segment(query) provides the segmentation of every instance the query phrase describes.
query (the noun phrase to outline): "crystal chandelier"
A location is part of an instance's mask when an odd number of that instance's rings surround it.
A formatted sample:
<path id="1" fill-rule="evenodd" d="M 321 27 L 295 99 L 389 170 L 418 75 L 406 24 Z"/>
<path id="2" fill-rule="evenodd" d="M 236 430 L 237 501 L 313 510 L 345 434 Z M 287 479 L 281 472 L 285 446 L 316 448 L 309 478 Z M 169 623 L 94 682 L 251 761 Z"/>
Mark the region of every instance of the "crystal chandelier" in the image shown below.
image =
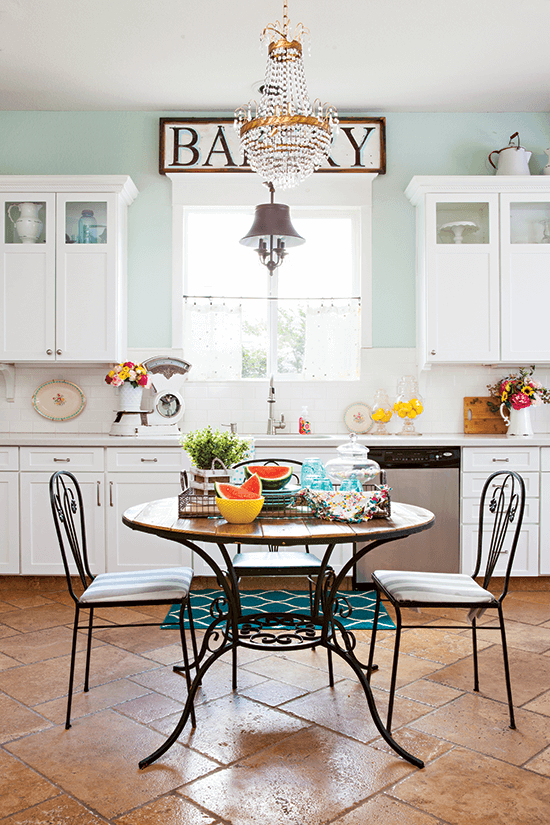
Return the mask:
<path id="1" fill-rule="evenodd" d="M 235 111 L 235 127 L 240 136 L 241 148 L 251 168 L 265 180 L 278 188 L 293 187 L 309 176 L 327 160 L 333 135 L 338 125 L 337 110 L 317 99 L 311 105 L 308 95 L 302 58 L 302 44 L 309 36 L 309 30 L 299 22 L 292 37 L 288 17 L 287 0 L 283 0 L 283 25 L 278 21 L 267 26 L 262 33 L 261 42 L 268 44 L 268 62 L 260 102 L 252 101 Z"/>

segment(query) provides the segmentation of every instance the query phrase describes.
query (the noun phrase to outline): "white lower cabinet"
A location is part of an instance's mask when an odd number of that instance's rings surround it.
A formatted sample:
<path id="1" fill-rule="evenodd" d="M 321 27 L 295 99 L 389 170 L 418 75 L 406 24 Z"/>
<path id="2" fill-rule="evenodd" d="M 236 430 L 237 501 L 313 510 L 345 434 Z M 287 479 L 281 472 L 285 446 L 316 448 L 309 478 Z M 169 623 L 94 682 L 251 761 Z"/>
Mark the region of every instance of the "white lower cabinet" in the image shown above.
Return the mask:
<path id="1" fill-rule="evenodd" d="M 0 522 L 2 533 L 2 539 L 0 543 L 0 574 L 16 574 L 20 573 L 19 550 L 19 508 L 18 469 L 18 447 L 0 447 Z"/>
<path id="2" fill-rule="evenodd" d="M 17 473 L 0 473 L 0 509 L 3 505 L 3 495 L 14 497 L 19 492 L 20 532 L 20 552 L 22 573 L 59 575 L 64 573 L 49 497 L 49 482 L 53 472 L 66 469 L 74 474 L 82 490 L 90 565 L 93 573 L 191 564 L 191 551 L 176 543 L 131 530 L 122 523 L 122 513 L 135 504 L 178 495 L 180 487 L 179 471 L 182 463 L 182 449 L 178 448 L 129 448 L 50 448 L 20 448 L 19 491 L 17 489 Z M 4 488 L 1 482 L 4 475 L 14 475 L 15 493 L 11 482 Z M 18 514 L 17 498 L 8 505 L 12 514 Z M 109 468 L 131 470 L 126 472 L 109 472 Z M 16 559 L 20 557 L 18 545 Z"/>
<path id="3" fill-rule="evenodd" d="M 64 571 L 59 544 L 53 521 L 49 493 L 50 472 L 20 472 L 20 502 L 21 524 L 20 534 L 21 548 L 21 573 L 26 574 L 51 575 L 63 575 Z M 105 571 L 104 473 L 76 472 L 81 489 L 84 505 L 88 553 L 91 571 L 95 574 Z"/>
<path id="4" fill-rule="evenodd" d="M 136 504 L 176 496 L 180 489 L 179 473 L 188 463 L 188 457 L 179 447 L 140 448 L 134 444 L 127 447 L 57 448 L 0 447 L 0 521 L 3 539 L 0 543 L 0 574 L 60 575 L 64 573 L 49 500 L 49 482 L 52 472 L 68 468 L 77 478 L 83 492 L 90 563 L 93 572 L 132 570 L 165 566 L 192 566 L 197 575 L 213 576 L 213 571 L 203 559 L 183 545 L 130 529 L 121 522 L 124 511 Z M 461 519 L 461 571 L 468 574 L 473 571 L 477 547 L 477 524 L 480 494 L 486 478 L 497 469 L 514 470 L 522 474 L 526 487 L 526 510 L 512 575 L 519 576 L 550 575 L 550 447 L 531 447 L 520 443 L 496 447 L 467 447 L 463 448 Z M 308 455 L 319 455 L 324 462 L 335 455 L 332 448 L 291 448 L 277 448 L 277 455 L 302 460 Z M 337 572 L 351 556 L 351 545 L 337 545 L 332 561 Z M 221 567 L 225 568 L 217 545 L 207 545 L 206 549 Z M 271 448 L 256 451 L 259 462 L 273 453 Z M 497 575 L 503 574 L 506 562 L 503 558 L 497 569 Z M 237 548 L 228 545 L 231 557 Z M 321 548 L 311 548 L 318 554 Z"/>
<path id="5" fill-rule="evenodd" d="M 539 571 L 539 530 L 538 525 L 524 523 L 520 534 L 511 575 L 524 577 L 537 576 Z M 477 524 L 462 525 L 462 572 L 471 575 L 474 569 L 477 552 L 478 528 Z M 496 566 L 494 576 L 505 576 L 508 557 L 503 552 Z M 491 531 L 487 529 L 484 533 L 484 552 L 487 552 L 491 536 Z M 481 572 L 483 572 L 486 561 L 486 554 L 482 558 Z M 513 524 L 510 529 L 513 530 Z"/>
<path id="6" fill-rule="evenodd" d="M 462 472 L 461 529 L 461 572 L 469 575 L 473 572 L 477 555 L 479 503 L 484 483 L 491 474 L 500 470 L 512 470 L 518 472 L 525 482 L 526 494 L 526 505 L 522 527 L 512 570 L 512 576 L 539 576 L 539 525 L 540 449 L 536 447 L 518 445 L 509 447 L 475 447 L 463 449 Z M 495 575 L 500 576 L 505 574 L 507 558 L 503 553 L 495 569 Z M 487 531 L 486 539 L 490 539 L 490 530 Z M 486 559 L 482 558 L 482 570 Z M 484 547 L 488 547 L 488 541 L 485 541 Z M 509 529 L 514 529 L 513 523 Z"/>
<path id="7" fill-rule="evenodd" d="M 183 545 L 149 534 L 132 530 L 122 523 L 122 515 L 130 507 L 138 504 L 176 496 L 180 490 L 180 471 L 184 468 L 185 455 L 181 447 L 149 447 L 141 448 L 136 444 L 126 447 L 106 448 L 106 510 L 107 568 L 110 572 L 174 566 L 191 566 L 192 552 Z"/>
<path id="8" fill-rule="evenodd" d="M 178 494 L 180 487 L 179 471 L 170 473 L 158 472 L 107 473 L 107 504 L 106 508 L 107 550 L 107 569 L 111 572 L 170 566 L 191 566 L 191 550 L 180 544 L 149 534 L 132 530 L 122 523 L 122 516 L 125 511 L 136 504 L 172 497 Z"/>
<path id="9" fill-rule="evenodd" d="M 541 481 L 540 504 L 540 564 L 539 571 L 540 575 L 550 575 L 550 447 L 543 447 L 541 450 Z"/>

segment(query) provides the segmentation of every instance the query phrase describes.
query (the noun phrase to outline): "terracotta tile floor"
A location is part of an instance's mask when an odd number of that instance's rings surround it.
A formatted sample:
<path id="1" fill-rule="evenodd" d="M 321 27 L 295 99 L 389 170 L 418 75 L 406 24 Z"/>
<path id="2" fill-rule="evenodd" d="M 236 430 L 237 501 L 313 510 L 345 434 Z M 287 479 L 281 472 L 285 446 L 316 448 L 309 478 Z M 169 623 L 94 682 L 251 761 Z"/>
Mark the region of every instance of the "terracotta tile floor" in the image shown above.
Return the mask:
<path id="1" fill-rule="evenodd" d="M 239 660 L 239 690 L 232 693 L 230 660 L 218 662 L 208 674 L 197 701 L 198 729 L 186 728 L 169 754 L 143 772 L 136 763 L 161 743 L 179 715 L 185 690 L 182 677 L 172 672 L 171 664 L 180 659 L 176 632 L 157 629 L 106 630 L 97 633 L 92 654 L 92 688 L 83 695 L 83 643 L 79 649 L 72 729 L 64 729 L 72 613 L 63 580 L 0 577 L 0 822 L 21 825 L 264 825 L 483 825 L 547 825 L 550 821 L 550 590 L 513 591 L 506 600 L 517 731 L 509 730 L 498 633 L 480 631 L 481 693 L 473 693 L 469 632 L 460 613 L 431 610 L 414 619 L 424 627 L 407 632 L 402 647 L 394 721 L 395 739 L 427 762 L 424 771 L 411 767 L 381 741 L 368 712 L 361 689 L 343 661 L 335 662 L 335 688 L 328 688 L 325 652 L 242 651 Z M 374 697 L 383 715 L 386 709 L 392 632 L 381 633 L 376 657 L 381 669 L 373 679 Z M 123 612 L 136 620 L 160 616 L 164 607 Z M 359 631 L 357 648 L 363 660 L 368 653 L 369 632 Z M 116 613 L 104 610 L 104 620 L 113 621 Z M 436 630 L 434 626 L 453 623 L 451 630 Z"/>

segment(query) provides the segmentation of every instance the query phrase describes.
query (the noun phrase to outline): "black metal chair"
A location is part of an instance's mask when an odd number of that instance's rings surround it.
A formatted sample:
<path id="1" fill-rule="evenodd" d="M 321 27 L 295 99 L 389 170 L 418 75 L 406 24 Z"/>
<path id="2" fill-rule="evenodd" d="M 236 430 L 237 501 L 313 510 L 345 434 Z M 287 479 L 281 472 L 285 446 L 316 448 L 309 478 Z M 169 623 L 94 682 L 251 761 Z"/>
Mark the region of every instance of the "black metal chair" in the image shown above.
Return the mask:
<path id="1" fill-rule="evenodd" d="M 195 663 L 197 660 L 197 647 L 189 597 L 193 574 L 192 568 L 180 567 L 129 572 L 105 573 L 94 576 L 90 571 L 88 558 L 83 501 L 81 491 L 76 477 L 68 471 L 59 471 L 52 475 L 50 482 L 50 501 L 69 591 L 75 606 L 66 720 L 65 727 L 70 728 L 77 636 L 79 630 L 88 630 L 84 688 L 84 692 L 89 691 L 89 680 L 92 634 L 94 627 L 94 608 L 180 604 L 179 625 L 185 676 L 188 692 L 191 684 L 188 654 L 184 626 L 185 607 L 188 615 Z M 96 625 L 94 629 L 151 626 L 160 626 L 162 622 Z M 77 577 L 84 591 L 80 596 L 76 595 L 73 586 L 71 564 L 75 565 Z M 80 610 L 89 610 L 88 624 L 78 627 Z M 193 707 L 191 713 L 192 725 L 196 725 L 195 715 Z"/>
<path id="2" fill-rule="evenodd" d="M 500 471 L 491 475 L 484 484 L 480 500 L 477 557 L 473 575 L 386 570 L 377 570 L 372 575 L 377 595 L 369 658 L 369 675 L 373 664 L 378 616 L 382 595 L 390 602 L 396 613 L 396 632 L 387 721 L 387 729 L 391 730 L 401 633 L 403 628 L 425 628 L 426 625 L 402 624 L 401 608 L 467 608 L 472 627 L 474 678 L 474 691 L 479 691 L 477 643 L 477 619 L 487 609 L 497 610 L 499 623 L 497 627 L 482 628 L 489 630 L 500 630 L 511 728 L 515 730 L 510 674 L 502 603 L 506 595 L 523 519 L 525 502 L 525 485 L 520 475 L 510 471 Z M 494 596 L 488 589 L 498 561 L 503 556 L 507 557 L 503 588 L 499 596 Z M 453 626 L 437 625 L 437 629 L 449 629 Z M 484 526 L 490 518 L 493 526 L 488 529 Z M 475 581 L 478 575 L 482 576 L 482 586 Z M 513 523 L 515 528 L 509 534 L 508 529 Z"/>
<path id="3" fill-rule="evenodd" d="M 263 550 L 241 551 L 241 545 L 237 545 L 238 552 L 233 558 L 232 563 L 238 578 L 247 577 L 257 578 L 262 577 L 306 577 L 308 584 L 310 603 L 310 608 L 313 609 L 313 594 L 318 578 L 322 571 L 322 562 L 315 554 L 310 552 L 309 545 L 305 544 L 303 551 L 299 550 L 280 551 L 278 546 L 269 546 L 267 551 Z M 302 462 L 296 459 L 270 458 L 263 459 L 251 459 L 237 463 L 230 469 L 233 471 L 246 465 L 283 465 L 293 467 L 292 479 L 299 484 Z M 331 651 L 328 650 L 329 685 L 334 686 Z M 334 576 L 333 567 L 328 566 L 325 570 L 325 576 Z"/>

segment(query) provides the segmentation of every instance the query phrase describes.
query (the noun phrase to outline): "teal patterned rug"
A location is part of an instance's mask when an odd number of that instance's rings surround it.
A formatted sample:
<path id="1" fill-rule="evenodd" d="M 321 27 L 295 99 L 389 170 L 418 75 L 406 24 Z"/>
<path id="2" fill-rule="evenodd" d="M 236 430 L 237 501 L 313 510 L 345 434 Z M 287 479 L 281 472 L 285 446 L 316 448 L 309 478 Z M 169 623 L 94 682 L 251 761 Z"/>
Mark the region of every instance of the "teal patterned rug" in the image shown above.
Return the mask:
<path id="1" fill-rule="evenodd" d="M 309 611 L 309 595 L 307 591 L 266 590 L 241 591 L 241 601 L 243 614 L 282 612 L 304 613 Z M 372 629 L 375 604 L 375 591 L 343 591 L 341 595 L 347 598 L 352 608 L 350 617 L 341 619 L 343 625 L 351 630 Z M 211 621 L 210 606 L 213 600 L 223 594 L 219 590 L 195 590 L 191 595 L 191 604 L 195 626 L 199 629 L 208 627 Z M 179 605 L 172 605 L 161 627 L 165 629 L 176 629 L 179 621 Z M 393 629 L 395 625 L 382 604 L 378 622 L 378 629 Z M 188 627 L 187 617 L 185 626 Z M 342 601 L 342 607 L 346 604 Z"/>

